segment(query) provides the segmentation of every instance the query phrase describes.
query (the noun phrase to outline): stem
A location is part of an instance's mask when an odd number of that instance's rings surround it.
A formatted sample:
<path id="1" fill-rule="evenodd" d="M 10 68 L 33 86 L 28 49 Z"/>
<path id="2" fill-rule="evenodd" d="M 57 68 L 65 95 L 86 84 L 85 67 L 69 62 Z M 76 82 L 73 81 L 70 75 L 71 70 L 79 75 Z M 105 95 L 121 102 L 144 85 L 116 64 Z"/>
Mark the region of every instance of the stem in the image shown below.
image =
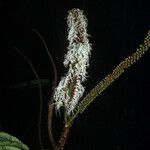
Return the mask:
<path id="1" fill-rule="evenodd" d="M 56 86 L 57 78 L 57 71 L 52 55 L 50 53 L 46 43 L 44 39 L 37 30 L 33 29 L 32 29 L 38 36 L 40 38 L 44 45 L 46 51 L 49 57 L 52 64 L 53 69 L 54 73 L 54 81 L 52 83 L 52 92 L 49 103 L 48 104 L 48 129 L 49 139 L 51 143 L 53 148 L 55 148 L 55 142 L 52 131 L 52 123 L 53 111 L 54 107 L 53 102 L 54 104 L 53 96 L 54 94 L 54 90 Z"/>
<path id="2" fill-rule="evenodd" d="M 56 150 L 63 150 L 65 145 L 67 141 L 68 136 L 71 125 L 66 126 L 68 125 L 66 125 L 63 130 L 57 145 L 55 149 Z"/>
<path id="3" fill-rule="evenodd" d="M 53 104 L 50 104 L 49 102 L 48 107 L 48 129 L 49 139 L 52 145 L 53 149 L 55 149 L 55 144 L 56 146 L 55 142 L 54 137 L 53 139 L 52 126 L 53 112 L 53 106 L 54 108 Z"/>
<path id="4" fill-rule="evenodd" d="M 37 80 L 39 88 L 40 97 L 40 101 L 39 116 L 38 128 L 39 132 L 38 130 L 39 134 L 38 137 L 39 135 L 39 143 L 41 150 L 43 150 L 43 147 L 41 133 L 41 128 L 42 114 L 42 90 L 41 86 L 40 79 L 37 72 L 36 71 L 36 70 L 30 60 L 16 47 L 14 47 L 17 52 L 26 60 L 34 74 Z"/>

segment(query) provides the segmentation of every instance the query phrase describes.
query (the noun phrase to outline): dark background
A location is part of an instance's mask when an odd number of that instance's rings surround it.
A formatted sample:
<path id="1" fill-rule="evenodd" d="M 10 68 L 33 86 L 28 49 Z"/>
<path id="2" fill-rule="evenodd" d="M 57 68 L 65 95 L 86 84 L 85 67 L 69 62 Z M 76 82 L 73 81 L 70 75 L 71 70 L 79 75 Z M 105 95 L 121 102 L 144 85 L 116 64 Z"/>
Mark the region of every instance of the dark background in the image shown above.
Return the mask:
<path id="1" fill-rule="evenodd" d="M 0 50 L 1 50 L 0 59 L 1 76 L 0 83 L 1 90 L 0 109 L 0 125 L 3 131 L 11 134 L 17 137 L 31 148 L 31 150 L 39 150 L 38 137 L 39 94 L 37 88 L 29 88 L 19 89 L 9 88 L 10 86 L 35 79 L 31 69 L 25 61 L 13 48 L 15 46 L 21 50 L 32 62 L 39 74 L 40 78 L 44 78 L 52 81 L 53 77 L 53 72 L 51 64 L 42 43 L 32 29 L 37 29 L 44 38 L 56 64 L 58 73 L 58 80 L 64 74 L 65 70 L 63 66 L 63 60 L 67 45 L 67 28 L 66 19 L 68 10 L 76 7 L 83 9 L 88 21 L 88 33 L 91 35 L 90 40 L 93 46 L 89 71 L 89 77 L 86 84 L 86 93 L 91 89 L 102 79 L 121 61 L 130 54 L 135 51 L 138 46 L 142 43 L 145 36 L 150 28 L 150 3 L 145 0 L 107 0 L 103 1 L 97 0 L 63 0 L 14 0 L 6 1 L 0 1 L 1 20 L 0 37 L 1 35 Z M 150 149 L 150 108 L 150 72 L 149 68 L 150 62 L 150 54 L 148 51 L 145 56 L 129 69 L 99 97 L 93 102 L 83 114 L 77 118 L 71 130 L 66 150 L 77 150 L 81 149 L 92 150 L 145 150 Z M 42 138 L 45 149 L 49 148 L 46 121 L 47 116 L 47 105 L 51 91 L 51 83 L 43 88 L 43 109 Z M 59 119 L 55 119 L 55 137 L 58 137 L 59 127 L 60 122 Z"/>

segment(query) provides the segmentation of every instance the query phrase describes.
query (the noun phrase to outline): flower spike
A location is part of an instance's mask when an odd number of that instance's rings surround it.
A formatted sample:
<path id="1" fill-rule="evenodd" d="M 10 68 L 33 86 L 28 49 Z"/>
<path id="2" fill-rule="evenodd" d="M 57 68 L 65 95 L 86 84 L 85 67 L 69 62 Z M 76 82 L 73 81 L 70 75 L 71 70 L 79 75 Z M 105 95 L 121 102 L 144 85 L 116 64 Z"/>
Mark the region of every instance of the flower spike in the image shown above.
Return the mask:
<path id="1" fill-rule="evenodd" d="M 56 103 L 56 110 L 58 110 L 63 106 L 65 107 L 68 117 L 74 109 L 83 94 L 85 89 L 81 83 L 85 81 L 87 77 L 87 72 L 86 70 L 89 65 L 89 57 L 91 53 L 91 44 L 89 43 L 87 31 L 87 20 L 85 16 L 83 15 L 83 11 L 79 9 L 74 8 L 67 13 L 69 13 L 67 18 L 68 30 L 68 38 L 69 44 L 67 48 L 68 51 L 63 62 L 65 67 L 69 69 L 68 70 L 67 74 L 63 77 L 59 83 L 59 84 L 55 90 L 54 99 Z"/>

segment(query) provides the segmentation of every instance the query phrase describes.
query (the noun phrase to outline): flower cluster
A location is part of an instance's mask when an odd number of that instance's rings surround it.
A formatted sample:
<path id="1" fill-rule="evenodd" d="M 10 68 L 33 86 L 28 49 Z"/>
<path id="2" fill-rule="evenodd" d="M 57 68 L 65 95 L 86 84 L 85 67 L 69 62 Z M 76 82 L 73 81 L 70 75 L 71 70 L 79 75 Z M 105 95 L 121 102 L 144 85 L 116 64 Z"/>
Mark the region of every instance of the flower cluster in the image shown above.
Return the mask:
<path id="1" fill-rule="evenodd" d="M 61 78 L 61 80 L 55 90 L 54 97 L 54 99 L 56 103 L 56 110 L 58 110 L 63 106 L 65 107 L 68 117 L 73 111 L 79 100 L 82 96 L 84 92 L 84 88 L 81 83 L 85 81 L 87 77 L 87 72 L 86 70 L 89 65 L 89 58 L 91 49 L 91 45 L 89 43 L 87 31 L 87 22 L 86 18 L 83 14 L 83 13 L 84 12 L 79 9 L 73 9 L 68 12 L 69 13 L 67 18 L 68 30 L 68 39 L 69 43 L 68 50 L 67 54 L 65 56 L 64 63 L 63 61 L 65 67 L 69 69 L 65 76 Z"/>

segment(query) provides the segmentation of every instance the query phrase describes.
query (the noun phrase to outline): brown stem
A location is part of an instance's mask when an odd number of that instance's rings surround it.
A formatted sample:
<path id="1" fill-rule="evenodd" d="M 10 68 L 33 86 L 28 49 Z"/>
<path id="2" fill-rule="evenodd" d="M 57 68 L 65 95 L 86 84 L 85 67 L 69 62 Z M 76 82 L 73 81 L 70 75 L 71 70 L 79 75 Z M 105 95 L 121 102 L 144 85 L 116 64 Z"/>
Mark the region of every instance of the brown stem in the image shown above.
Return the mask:
<path id="1" fill-rule="evenodd" d="M 43 43 L 46 51 L 49 57 L 52 64 L 53 69 L 54 73 L 54 80 L 52 84 L 52 92 L 50 100 L 48 104 L 48 129 L 49 139 L 51 143 L 53 148 L 55 148 L 55 142 L 52 131 L 52 123 L 53 111 L 54 107 L 53 103 L 54 103 L 53 97 L 55 86 L 56 88 L 57 76 L 57 71 L 52 55 L 50 53 L 46 43 L 44 39 L 37 30 L 33 29 L 31 30 L 34 31 L 36 33 Z"/>
<path id="2" fill-rule="evenodd" d="M 52 128 L 52 124 L 53 110 L 53 106 L 54 108 L 53 104 L 50 104 L 49 102 L 48 107 L 48 130 L 49 138 L 51 142 L 53 149 L 55 149 L 55 144 L 56 146 L 55 141 L 53 137 Z"/>
<path id="3" fill-rule="evenodd" d="M 56 150 L 64 150 L 64 147 L 67 141 L 68 136 L 69 132 L 71 126 L 65 126 L 63 130 L 57 145 L 55 149 Z"/>

